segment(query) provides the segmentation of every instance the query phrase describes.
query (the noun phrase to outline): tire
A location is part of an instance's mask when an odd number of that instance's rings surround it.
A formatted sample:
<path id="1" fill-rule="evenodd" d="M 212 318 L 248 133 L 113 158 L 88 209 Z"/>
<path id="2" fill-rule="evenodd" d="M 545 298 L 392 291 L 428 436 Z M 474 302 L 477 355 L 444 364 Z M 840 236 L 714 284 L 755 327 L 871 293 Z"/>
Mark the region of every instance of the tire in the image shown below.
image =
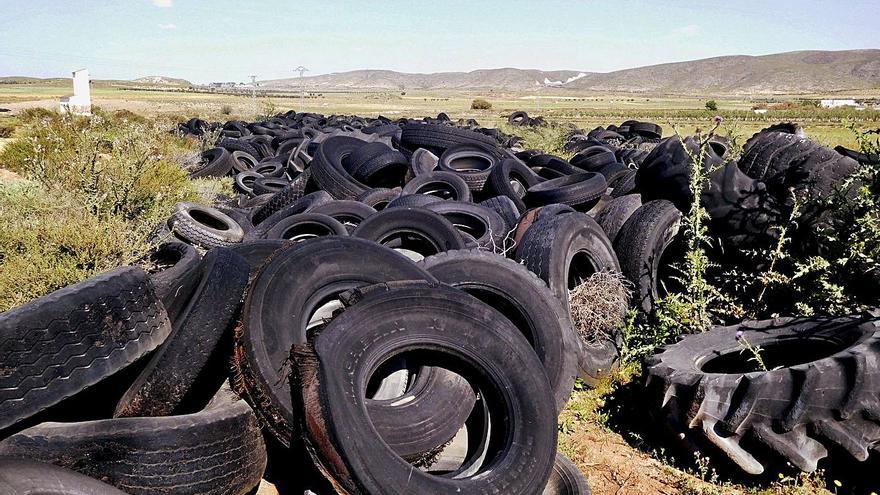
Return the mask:
<path id="1" fill-rule="evenodd" d="M 159 493 L 173 493 L 177 495 L 200 495 L 204 494 L 245 495 L 259 484 L 267 462 L 266 450 L 257 420 L 251 408 L 230 390 L 228 385 L 224 385 L 206 407 L 198 412 L 181 416 L 125 418 L 72 423 L 44 423 L 18 433 L 0 442 L 0 454 L 32 458 L 64 467 L 107 482 L 132 495 L 145 495 Z"/>
<path id="2" fill-rule="evenodd" d="M 557 453 L 552 472 L 549 480 L 541 495 L 591 495 L 592 493 L 588 481 L 581 471 L 567 458 L 561 454 Z"/>
<path id="3" fill-rule="evenodd" d="M 746 323 L 688 336 L 677 343 L 666 347 L 649 361 L 647 385 L 661 420 L 690 448 L 703 448 L 730 459 L 746 473 L 759 474 L 788 462 L 803 471 L 815 471 L 819 460 L 829 455 L 852 461 L 865 461 L 880 435 L 880 425 L 877 421 L 880 408 L 876 399 L 880 324 L 876 317 L 865 317 L 780 319 Z M 760 346 L 767 371 L 762 371 L 743 349 L 742 338 L 752 346 Z"/>
<path id="4" fill-rule="evenodd" d="M 692 137 L 685 138 L 683 143 L 678 137 L 672 137 L 665 140 L 651 151 L 637 171 L 635 182 L 636 187 L 642 196 L 644 202 L 661 199 L 670 201 L 683 212 L 688 212 L 694 200 L 690 183 L 694 162 L 691 156 L 696 156 L 700 154 L 700 144 L 698 140 Z M 703 153 L 702 166 L 705 171 L 712 171 L 721 164 L 722 159 L 711 146 L 707 146 Z"/>
<path id="5" fill-rule="evenodd" d="M 290 204 L 277 210 L 260 223 L 258 227 L 249 233 L 249 238 L 254 239 L 264 236 L 272 227 L 285 218 L 294 215 L 308 212 L 313 208 L 317 206 L 333 200 L 331 196 L 323 191 L 317 191 L 313 193 L 307 194 Z"/>
<path id="6" fill-rule="evenodd" d="M 495 196 L 478 204 L 495 212 L 504 220 L 506 228 L 505 237 L 516 228 L 520 215 L 516 205 L 513 200 L 506 196 Z"/>
<path id="7" fill-rule="evenodd" d="M 441 215 L 422 208 L 405 208 L 399 207 L 386 209 L 364 220 L 351 235 L 360 238 L 369 240 L 379 244 L 399 249 L 405 249 L 426 256 L 456 249 L 464 249 L 466 245 L 465 241 L 453 224 Z"/>
<path id="8" fill-rule="evenodd" d="M 365 240 L 349 237 L 326 237 L 303 243 L 287 245 L 276 252 L 254 280 L 245 300 L 240 332 L 237 337 L 233 362 L 238 390 L 252 405 L 267 430 L 286 447 L 290 445 L 296 417 L 284 369 L 291 345 L 307 343 L 307 326 L 313 313 L 330 298 L 356 287 L 397 280 L 435 280 L 431 275 L 398 253 Z M 308 268 L 322 266 L 322 271 Z"/>
<path id="9" fill-rule="evenodd" d="M 260 154 L 256 148 L 246 141 L 241 139 L 229 138 L 224 137 L 218 141 L 217 146 L 227 149 L 231 153 L 237 151 L 241 151 L 247 153 L 253 157 L 259 157 Z"/>
<path id="10" fill-rule="evenodd" d="M 526 197 L 526 203 L 532 206 L 541 206 L 560 203 L 566 204 L 579 211 L 589 211 L 607 190 L 607 183 L 604 177 L 600 174 L 592 172 L 585 172 L 571 175 L 539 183 L 529 188 Z"/>
<path id="11" fill-rule="evenodd" d="M 66 469 L 29 459 L 5 458 L 0 458 L 0 493 L 8 495 L 35 495 L 40 494 L 63 495 L 127 495 L 110 485 L 97 480 Z"/>
<path id="12" fill-rule="evenodd" d="M 613 243 L 624 224 L 642 204 L 640 195 L 636 194 L 622 196 L 614 199 L 604 206 L 600 212 L 596 215 L 595 220 L 602 228 L 608 238 Z"/>
<path id="13" fill-rule="evenodd" d="M 523 199 L 526 195 L 528 188 L 537 184 L 542 180 L 535 173 L 519 160 L 509 158 L 504 160 L 497 166 L 491 172 L 486 185 L 486 189 L 489 194 L 505 196 L 511 199 L 515 204 L 520 213 L 525 212 L 526 205 Z"/>
<path id="14" fill-rule="evenodd" d="M 274 178 L 276 179 L 283 178 L 286 171 L 286 165 L 273 159 L 267 161 L 265 160 L 259 163 L 253 170 L 267 178 Z"/>
<path id="15" fill-rule="evenodd" d="M 248 195 L 255 195 L 253 187 L 256 180 L 263 178 L 263 176 L 253 171 L 244 171 L 235 175 L 234 180 L 234 185 L 237 190 Z"/>
<path id="16" fill-rule="evenodd" d="M 201 256 L 193 246 L 179 241 L 172 241 L 162 245 L 149 256 L 149 264 L 158 267 L 168 267 L 155 272 L 148 272 L 156 294 L 162 303 L 171 322 L 175 322 L 186 305 L 200 279 L 199 270 Z"/>
<path id="17" fill-rule="evenodd" d="M 425 209 L 438 213 L 451 222 L 464 238 L 474 243 L 477 248 L 499 253 L 506 251 L 506 235 L 508 231 L 505 220 L 492 210 L 476 204 L 451 201 L 440 201 L 424 206 Z"/>
<path id="18" fill-rule="evenodd" d="M 773 226 L 780 225 L 783 217 L 782 208 L 767 192 L 765 184 L 750 178 L 740 170 L 735 162 L 731 162 L 710 175 L 708 184 L 702 194 L 702 203 L 710 219 L 709 227 L 712 236 L 722 239 L 726 245 L 740 249 L 763 248 L 775 241 L 779 232 Z"/>
<path id="19" fill-rule="evenodd" d="M 572 392 L 577 371 L 578 342 L 569 324 L 570 320 L 564 307 L 543 281 L 522 265 L 504 257 L 482 251 L 471 250 L 467 251 L 451 251 L 428 257 L 420 263 L 427 271 L 441 282 L 468 293 L 505 315 L 522 333 L 530 343 L 544 366 L 551 388 L 557 413 L 562 411 Z"/>
<path id="20" fill-rule="evenodd" d="M 567 161 L 559 157 L 548 154 L 542 154 L 530 158 L 527 164 L 530 168 L 537 168 L 548 169 L 557 172 L 557 176 L 562 176 L 575 174 L 584 172 L 582 170 L 573 166 Z"/>
<path id="21" fill-rule="evenodd" d="M 270 194 L 276 194 L 290 185 L 289 181 L 285 179 L 264 176 L 255 180 L 253 186 L 253 192 L 255 195 Z"/>
<path id="22" fill-rule="evenodd" d="M 551 472 L 556 446 L 556 422 L 548 381 L 534 352 L 517 329 L 498 312 L 463 292 L 447 287 L 408 287 L 371 294 L 331 322 L 316 340 L 313 352 L 309 346 L 295 346 L 293 354 L 301 387 L 292 387 L 301 393 L 302 423 L 310 453 L 323 474 L 342 490 L 353 493 L 484 493 L 535 494 L 544 487 Z M 347 397 L 345 390 L 368 377 L 368 362 L 381 362 L 400 351 L 424 349 L 443 355 L 452 355 L 476 376 L 484 377 L 479 381 L 492 417 L 501 419 L 501 410 L 508 412 L 500 429 L 503 438 L 489 468 L 481 466 L 474 475 L 460 478 L 437 476 L 422 472 L 399 458 L 376 433 L 367 415 L 363 414 L 364 399 Z"/>
<path id="23" fill-rule="evenodd" d="M 0 354 L 5 372 L 0 376 L 0 430 L 5 429 L 95 384 L 121 370 L 160 345 L 171 332 L 171 325 L 146 273 L 137 267 L 121 267 L 85 281 L 66 287 L 0 315 Z"/>
<path id="24" fill-rule="evenodd" d="M 249 240 L 236 245 L 229 249 L 240 255 L 248 262 L 249 268 L 249 279 L 253 279 L 262 267 L 276 251 L 285 246 L 287 242 L 282 240 L 268 239 L 261 239 L 257 240 Z"/>
<path id="25" fill-rule="evenodd" d="M 238 173 L 247 172 L 255 172 L 255 169 L 258 165 L 258 159 L 253 155 L 244 151 L 233 151 L 230 158 L 233 169 Z"/>
<path id="26" fill-rule="evenodd" d="M 222 177 L 227 175 L 232 169 L 233 164 L 229 151 L 223 148 L 218 147 L 204 151 L 201 155 L 201 161 L 206 165 L 190 174 L 190 178 L 215 177 Z"/>
<path id="27" fill-rule="evenodd" d="M 403 187 L 403 195 L 413 195 L 420 194 L 436 196 L 441 199 L 469 202 L 472 198 L 470 188 L 466 182 L 455 173 L 442 171 L 436 171 L 420 175 L 414 178 Z"/>
<path id="28" fill-rule="evenodd" d="M 651 139 L 658 139 L 662 138 L 662 127 L 653 123 L 645 122 L 635 122 L 629 125 L 630 133 Z"/>
<path id="29" fill-rule="evenodd" d="M 356 138 L 344 136 L 335 136 L 327 139 L 319 145 L 309 170 L 313 181 L 323 190 L 330 194 L 335 199 L 354 199 L 370 187 L 353 178 L 345 168 L 342 163 L 343 158 L 349 155 L 366 143 Z"/>
<path id="30" fill-rule="evenodd" d="M 378 213 L 375 209 L 359 201 L 347 200 L 338 200 L 325 203 L 317 206 L 311 210 L 311 213 L 328 215 L 344 225 L 348 232 L 352 231 L 365 219 L 372 215 Z"/>
<path id="31" fill-rule="evenodd" d="M 664 275 L 663 270 L 670 267 L 669 257 L 680 253 L 674 244 L 680 230 L 682 214 L 671 202 L 664 200 L 653 200 L 645 203 L 634 212 L 621 228 L 614 242 L 614 247 L 619 259 L 622 273 L 634 286 L 634 303 L 645 315 L 653 315 L 656 301 L 662 297 L 664 283 L 670 281 L 670 277 Z"/>
<path id="32" fill-rule="evenodd" d="M 195 203 L 178 203 L 175 207 L 175 211 L 169 221 L 169 225 L 174 233 L 181 238 L 206 248 L 223 247 L 238 243 L 244 238 L 244 231 L 241 226 L 230 217 L 216 209 Z"/>
<path id="33" fill-rule="evenodd" d="M 356 200 L 378 211 L 387 207 L 391 202 L 399 197 L 401 193 L 401 189 L 374 188 L 366 191 L 359 196 Z"/>
<path id="34" fill-rule="evenodd" d="M 380 142 L 366 144 L 353 152 L 349 159 L 351 166 L 350 174 L 357 180 L 374 187 L 395 187 L 402 186 L 409 162 L 402 153 Z"/>
<path id="35" fill-rule="evenodd" d="M 255 211 L 252 216 L 252 221 L 254 225 L 258 225 L 279 210 L 292 204 L 303 196 L 303 190 L 291 184 L 285 187 L 281 190 L 275 193 L 270 200 Z"/>
<path id="36" fill-rule="evenodd" d="M 152 356 L 146 366 L 118 402 L 113 417 L 162 416 L 182 413 L 193 403 L 206 403 L 211 397 L 204 397 L 205 390 L 215 390 L 222 384 L 233 331 L 238 315 L 249 272 L 249 266 L 246 260 L 230 250 L 219 248 L 209 251 L 199 265 L 200 282 L 190 299 L 188 306 L 174 325 L 173 332 Z"/>
<path id="37" fill-rule="evenodd" d="M 401 138 L 401 145 L 409 149 L 425 148 L 433 152 L 441 152 L 458 144 L 479 144 L 495 146 L 494 138 L 469 130 L 443 125 L 416 123 L 410 123 L 403 126 Z"/>
<path id="38" fill-rule="evenodd" d="M 494 149 L 487 146 L 481 146 L 470 144 L 461 144 L 449 148 L 441 155 L 438 166 L 440 170 L 453 173 L 462 178 L 468 186 L 472 194 L 481 192 L 492 170 L 500 163 Z"/>
<path id="39" fill-rule="evenodd" d="M 409 161 L 409 166 L 405 178 L 405 182 L 408 182 L 415 177 L 434 171 L 439 163 L 439 158 L 430 151 L 423 148 L 417 148 L 412 154 Z"/>
<path id="40" fill-rule="evenodd" d="M 597 272 L 620 272 L 620 266 L 610 242 L 601 227 L 583 213 L 569 213 L 537 220 L 526 232 L 517 248 L 516 259 L 545 281 L 556 296 L 561 299 L 570 316 L 569 290 L 583 281 L 590 275 Z M 590 342 L 580 339 L 581 349 L 579 356 L 579 376 L 589 385 L 594 386 L 603 377 L 614 371 L 619 355 L 618 343 L 620 338 L 618 330 L 614 329 L 611 335 L 599 337 Z"/>
<path id="41" fill-rule="evenodd" d="M 629 170 L 613 184 L 609 184 L 612 188 L 611 197 L 616 198 L 637 193 L 635 181 L 637 173 L 635 170 Z"/>
<path id="42" fill-rule="evenodd" d="M 385 209 L 399 208 L 402 207 L 409 208 L 420 207 L 424 207 L 431 204 L 444 201 L 444 200 L 436 196 L 425 194 L 403 194 L 391 201 Z"/>
<path id="43" fill-rule="evenodd" d="M 511 114 L 508 118 L 508 124 L 516 126 L 523 126 L 528 125 L 529 121 L 531 120 L 528 115 L 525 111 L 516 111 Z"/>
<path id="44" fill-rule="evenodd" d="M 345 225 L 330 216 L 312 212 L 290 215 L 276 224 L 263 235 L 263 239 L 277 239 L 294 242 L 301 242 L 318 237 L 333 236 L 348 236 L 348 231 Z"/>

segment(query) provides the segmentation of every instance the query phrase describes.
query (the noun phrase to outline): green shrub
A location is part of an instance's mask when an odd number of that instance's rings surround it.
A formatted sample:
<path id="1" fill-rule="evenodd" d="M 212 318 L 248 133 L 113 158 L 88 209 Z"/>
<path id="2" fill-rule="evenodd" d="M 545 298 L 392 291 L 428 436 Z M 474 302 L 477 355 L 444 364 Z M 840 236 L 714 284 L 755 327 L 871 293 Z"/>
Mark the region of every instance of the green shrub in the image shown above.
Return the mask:
<path id="1" fill-rule="evenodd" d="M 476 110 L 488 110 L 492 108 L 492 104 L 485 99 L 477 98 L 472 101 L 471 105 L 471 109 Z"/>
<path id="2" fill-rule="evenodd" d="M 146 239 L 155 225 L 169 217 L 174 203 L 200 199 L 187 174 L 177 161 L 180 156 L 195 151 L 182 140 L 167 132 L 171 123 L 152 123 L 100 113 L 90 119 L 32 111 L 26 118 L 29 123 L 22 129 L 21 136 L 7 145 L 0 154 L 0 166 L 23 176 L 26 180 L 0 179 L 0 311 L 19 305 L 31 299 L 121 265 L 134 263 L 150 249 Z"/>
<path id="3" fill-rule="evenodd" d="M 705 103 L 705 108 L 710 111 L 717 111 L 718 109 L 717 102 L 714 100 L 710 100 Z"/>

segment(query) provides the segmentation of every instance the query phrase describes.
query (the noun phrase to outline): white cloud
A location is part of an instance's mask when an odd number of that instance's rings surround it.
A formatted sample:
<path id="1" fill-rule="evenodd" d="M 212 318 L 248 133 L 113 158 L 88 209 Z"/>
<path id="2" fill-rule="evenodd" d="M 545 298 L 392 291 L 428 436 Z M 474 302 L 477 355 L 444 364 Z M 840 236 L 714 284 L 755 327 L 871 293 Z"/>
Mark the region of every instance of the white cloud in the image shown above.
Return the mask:
<path id="1" fill-rule="evenodd" d="M 152 4 L 157 7 L 164 8 L 168 8 L 173 6 L 173 0 L 151 0 Z"/>
<path id="2" fill-rule="evenodd" d="M 701 32 L 701 28 L 699 25 L 691 24 L 675 29 L 673 33 L 677 36 L 683 37 L 690 38 L 698 36 Z"/>
<path id="3" fill-rule="evenodd" d="M 170 23 L 168 24 L 160 24 L 157 26 L 161 29 L 166 30 L 172 30 L 177 28 L 176 24 Z"/>

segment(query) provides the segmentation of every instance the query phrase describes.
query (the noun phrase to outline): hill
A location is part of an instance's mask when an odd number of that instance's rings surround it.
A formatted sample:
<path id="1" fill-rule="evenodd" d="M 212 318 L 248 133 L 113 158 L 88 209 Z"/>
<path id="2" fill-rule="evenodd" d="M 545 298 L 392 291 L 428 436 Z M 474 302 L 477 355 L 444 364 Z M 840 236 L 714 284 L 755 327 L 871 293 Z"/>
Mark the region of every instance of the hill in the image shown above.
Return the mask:
<path id="1" fill-rule="evenodd" d="M 518 91 L 547 87 L 576 90 L 676 94 L 733 94 L 737 95 L 809 93 L 880 88 L 880 49 L 837 51 L 800 51 L 761 56 L 727 56 L 691 61 L 663 64 L 606 73 L 568 70 L 548 71 L 508 68 L 426 74 L 404 73 L 386 70 L 360 70 L 307 77 L 303 78 L 306 86 L 312 89 L 391 89 L 447 90 L 488 89 Z M 298 87 L 300 83 L 298 77 L 261 82 L 262 86 L 276 89 Z"/>

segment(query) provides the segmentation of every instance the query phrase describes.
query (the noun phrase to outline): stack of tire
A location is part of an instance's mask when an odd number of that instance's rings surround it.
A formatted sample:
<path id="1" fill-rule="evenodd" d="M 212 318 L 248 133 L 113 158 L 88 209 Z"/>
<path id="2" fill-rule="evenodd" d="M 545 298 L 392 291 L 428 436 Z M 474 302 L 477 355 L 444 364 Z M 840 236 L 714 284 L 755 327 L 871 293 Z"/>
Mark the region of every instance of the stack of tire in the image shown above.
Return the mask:
<path id="1" fill-rule="evenodd" d="M 215 207 L 183 202 L 155 233 L 159 248 L 140 267 L 123 267 L 35 300 L 0 316 L 0 390 L 0 481 L 25 494 L 20 487 L 74 493 L 251 493 L 263 477 L 319 493 L 590 493 L 585 477 L 556 450 L 557 420 L 579 376 L 592 384 L 612 371 L 620 339 L 613 335 L 600 342 L 581 342 L 568 308 L 568 292 L 592 273 L 620 270 L 610 240 L 589 214 L 609 189 L 605 175 L 539 152 L 518 153 L 500 144 L 506 137 L 434 120 L 360 124 L 361 119 L 288 113 L 258 124 L 226 123 L 216 156 L 204 165 L 219 176 L 218 159 L 253 162 L 260 175 L 249 189 L 239 186 L 240 196 Z"/>

